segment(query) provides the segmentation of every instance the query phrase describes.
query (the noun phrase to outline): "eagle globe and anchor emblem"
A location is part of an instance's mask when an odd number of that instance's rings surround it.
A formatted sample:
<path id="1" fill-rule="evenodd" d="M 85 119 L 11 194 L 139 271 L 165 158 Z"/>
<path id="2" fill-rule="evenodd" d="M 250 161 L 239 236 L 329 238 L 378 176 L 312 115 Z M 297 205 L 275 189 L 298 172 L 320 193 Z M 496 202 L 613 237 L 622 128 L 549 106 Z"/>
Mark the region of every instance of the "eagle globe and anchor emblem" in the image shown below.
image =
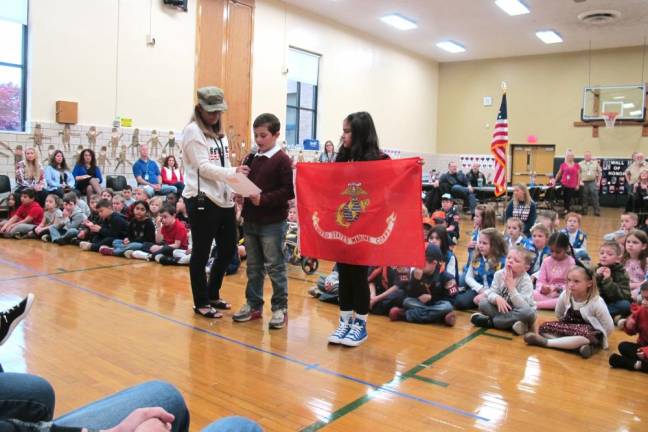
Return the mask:
<path id="1" fill-rule="evenodd" d="M 347 229 L 360 219 L 367 210 L 370 204 L 369 193 L 362 188 L 362 184 L 358 182 L 349 182 L 341 194 L 349 197 L 349 199 L 338 206 L 335 212 L 335 223 L 342 228 Z M 352 236 L 348 236 L 340 231 L 324 231 L 319 224 L 320 220 L 317 210 L 312 215 L 313 226 L 320 237 L 329 240 L 337 240 L 349 245 L 366 242 L 376 245 L 380 245 L 386 242 L 391 235 L 397 218 L 396 213 L 392 212 L 386 219 L 386 227 L 382 234 L 378 236 L 372 236 L 368 234 L 359 233 Z"/>

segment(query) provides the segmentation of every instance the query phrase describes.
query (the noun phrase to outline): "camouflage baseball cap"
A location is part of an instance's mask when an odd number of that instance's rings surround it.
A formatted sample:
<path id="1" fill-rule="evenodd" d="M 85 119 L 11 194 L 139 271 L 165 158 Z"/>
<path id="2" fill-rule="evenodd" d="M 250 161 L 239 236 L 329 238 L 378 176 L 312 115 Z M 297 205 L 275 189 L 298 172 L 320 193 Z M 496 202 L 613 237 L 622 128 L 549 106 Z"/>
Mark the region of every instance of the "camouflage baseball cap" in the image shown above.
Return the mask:
<path id="1" fill-rule="evenodd" d="M 204 110 L 208 112 L 223 111 L 227 111 L 227 104 L 224 99 L 224 94 L 222 89 L 212 86 L 207 87 L 203 87 L 197 90 L 198 101 L 200 105 Z"/>

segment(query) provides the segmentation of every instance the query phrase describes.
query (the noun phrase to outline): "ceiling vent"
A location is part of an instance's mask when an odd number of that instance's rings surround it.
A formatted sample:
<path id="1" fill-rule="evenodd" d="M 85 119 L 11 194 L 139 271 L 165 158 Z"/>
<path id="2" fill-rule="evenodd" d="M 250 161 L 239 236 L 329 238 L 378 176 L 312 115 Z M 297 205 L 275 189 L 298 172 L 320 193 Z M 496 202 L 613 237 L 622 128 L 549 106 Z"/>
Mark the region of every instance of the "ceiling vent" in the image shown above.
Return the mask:
<path id="1" fill-rule="evenodd" d="M 578 15 L 578 20 L 586 24 L 597 25 L 603 25 L 611 23 L 619 19 L 622 14 L 618 11 L 614 10 L 590 10 L 582 13 Z"/>

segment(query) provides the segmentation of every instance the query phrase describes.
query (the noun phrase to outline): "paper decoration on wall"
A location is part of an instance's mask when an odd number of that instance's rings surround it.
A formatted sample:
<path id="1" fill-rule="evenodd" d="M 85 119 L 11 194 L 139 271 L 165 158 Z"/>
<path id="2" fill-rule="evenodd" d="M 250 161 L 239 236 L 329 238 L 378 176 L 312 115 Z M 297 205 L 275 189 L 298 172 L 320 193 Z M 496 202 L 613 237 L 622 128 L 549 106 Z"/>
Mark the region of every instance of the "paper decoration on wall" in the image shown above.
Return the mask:
<path id="1" fill-rule="evenodd" d="M 64 149 L 64 151 L 69 152 L 71 149 L 71 145 L 70 141 L 72 136 L 80 136 L 79 134 L 73 133 L 71 132 L 71 128 L 69 124 L 65 124 L 62 131 L 59 131 L 59 136 L 62 136 L 62 142 Z"/>
<path id="2" fill-rule="evenodd" d="M 128 163 L 129 166 L 133 164 L 127 159 L 127 145 L 123 144 L 121 147 L 117 161 L 117 163 L 114 170 L 116 172 L 121 165 L 122 169 L 122 173 L 125 173 L 125 168 Z"/>
<path id="3" fill-rule="evenodd" d="M 114 158 L 116 157 L 117 149 L 121 140 L 124 134 L 119 132 L 118 128 L 114 127 L 113 126 L 111 133 L 110 143 L 111 151 L 111 157 Z"/>
<path id="4" fill-rule="evenodd" d="M 48 165 L 51 158 L 54 153 L 55 149 L 55 146 L 51 144 L 48 147 L 47 153 L 46 157 L 43 158 L 42 164 L 44 165 Z"/>
<path id="5" fill-rule="evenodd" d="M 32 134 L 29 139 L 33 141 L 35 146 L 41 155 L 42 157 L 42 149 L 43 141 L 46 140 L 50 140 L 50 137 L 47 137 L 44 135 L 42 127 L 40 123 L 36 123 L 35 125 L 33 134 Z"/>
<path id="6" fill-rule="evenodd" d="M 460 165 L 459 169 L 466 173 L 472 168 L 472 164 L 476 162 L 480 163 L 480 170 L 485 176 L 488 182 L 490 182 L 494 176 L 495 164 L 495 159 L 491 155 L 481 154 L 469 154 L 465 155 L 460 155 Z"/>
<path id="7" fill-rule="evenodd" d="M 97 157 L 97 164 L 100 168 L 102 172 L 106 172 L 106 164 L 110 165 L 110 161 L 108 159 L 107 152 L 107 148 L 106 146 L 102 146 Z"/>
<path id="8" fill-rule="evenodd" d="M 175 153 L 176 139 L 173 131 L 169 131 L 169 135 L 167 143 L 165 145 L 162 150 L 163 154 L 175 155 Z M 168 148 L 168 153 L 166 152 L 167 150 Z"/>
<path id="9" fill-rule="evenodd" d="M 86 134 L 88 141 L 89 148 L 95 151 L 96 145 L 96 138 L 104 132 L 97 132 L 96 128 L 95 126 L 91 126 Z"/>
<path id="10" fill-rule="evenodd" d="M 0 156 L 4 157 L 5 158 L 9 158 L 9 155 L 14 152 L 13 151 L 10 146 L 5 143 L 1 141 L 0 142 L 0 146 L 9 151 L 9 154 L 6 153 L 0 150 Z"/>
<path id="11" fill-rule="evenodd" d="M 537 136 L 533 135 L 529 135 L 527 138 L 527 142 L 530 144 L 535 144 L 539 141 L 538 140 Z"/>
<path id="12" fill-rule="evenodd" d="M 131 143 L 129 147 L 131 150 L 131 155 L 136 157 L 139 153 L 140 142 L 139 141 L 139 129 L 135 128 L 131 137 Z"/>
<path id="13" fill-rule="evenodd" d="M 158 156 L 159 150 L 161 145 L 160 142 L 157 130 L 153 129 L 151 133 L 151 138 L 147 141 L 147 145 L 151 144 L 150 145 L 151 154 L 155 156 Z"/>

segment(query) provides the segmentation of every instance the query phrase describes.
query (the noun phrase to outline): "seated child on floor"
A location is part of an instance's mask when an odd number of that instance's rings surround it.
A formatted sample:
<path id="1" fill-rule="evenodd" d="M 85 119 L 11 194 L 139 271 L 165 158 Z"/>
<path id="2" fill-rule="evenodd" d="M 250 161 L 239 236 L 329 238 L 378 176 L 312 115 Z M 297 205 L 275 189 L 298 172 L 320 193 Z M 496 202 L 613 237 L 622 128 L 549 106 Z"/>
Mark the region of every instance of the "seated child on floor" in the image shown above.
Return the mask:
<path id="1" fill-rule="evenodd" d="M 33 189 L 23 189 L 20 194 L 20 198 L 21 204 L 18 208 L 13 216 L 7 220 L 0 222 L 0 235 L 9 238 L 15 238 L 19 239 L 31 231 L 40 224 L 43 218 L 44 212 L 41 206 L 35 200 L 36 197 Z"/>
<path id="2" fill-rule="evenodd" d="M 391 308 L 401 306 L 405 295 L 404 291 L 397 285 L 397 273 L 395 268 L 386 266 L 382 267 L 369 267 L 368 284 L 370 292 L 370 312 L 374 314 L 383 315 L 388 315 Z"/>
<path id="3" fill-rule="evenodd" d="M 79 199 L 74 190 L 65 194 L 63 198 L 63 215 L 65 219 L 65 222 L 61 228 L 54 227 L 50 227 L 49 232 L 50 240 L 54 243 L 61 245 L 67 244 L 76 237 L 82 224 L 87 218 L 84 212 L 77 204 Z"/>
<path id="4" fill-rule="evenodd" d="M 101 246 L 98 251 L 104 255 L 125 256 L 129 259 L 131 254 L 126 253 L 140 250 L 144 251 L 148 251 L 155 242 L 155 227 L 152 220 L 149 216 L 149 208 L 146 201 L 136 201 L 132 207 L 133 216 L 129 223 L 127 236 L 122 239 L 115 239 L 110 246 Z"/>
<path id="5" fill-rule="evenodd" d="M 73 243 L 78 245 L 80 241 L 91 241 L 97 234 L 101 227 L 102 220 L 98 212 L 97 205 L 100 199 L 100 195 L 94 194 L 89 199 L 89 207 L 91 211 L 90 214 L 85 221 L 83 221 L 75 237 L 68 237 L 68 242 Z"/>
<path id="6" fill-rule="evenodd" d="M 6 197 L 7 205 L 7 210 L 8 214 L 6 219 L 0 220 L 0 225 L 7 220 L 14 216 L 20 204 L 20 194 L 16 193 L 11 193 Z"/>
<path id="7" fill-rule="evenodd" d="M 338 304 L 339 275 L 336 264 L 332 267 L 331 273 L 326 276 L 320 276 L 316 285 L 310 288 L 308 291 L 310 295 L 324 302 Z"/>
<path id="8" fill-rule="evenodd" d="M 549 230 L 543 224 L 535 224 L 531 229 L 531 239 L 527 243 L 527 248 L 532 254 L 532 262 L 528 271 L 529 274 L 532 278 L 533 283 L 535 284 L 544 258 L 550 255 L 551 251 L 548 245 L 549 235 Z"/>
<path id="9" fill-rule="evenodd" d="M 91 241 L 80 241 L 79 246 L 82 250 L 98 252 L 101 246 L 108 246 L 112 245 L 113 241 L 117 239 L 124 239 L 128 234 L 128 222 L 120 213 L 113 211 L 112 202 L 107 199 L 101 199 L 97 204 L 97 211 L 103 223 L 100 226 L 94 225 L 90 227 L 90 231 L 94 232 L 95 234 Z"/>
<path id="10" fill-rule="evenodd" d="M 526 244 L 526 238 L 523 233 L 524 229 L 524 224 L 521 219 L 516 217 L 512 217 L 506 220 L 506 231 L 505 238 L 509 247 L 520 245 L 525 246 Z"/>
<path id="11" fill-rule="evenodd" d="M 619 325 L 628 335 L 633 335 L 638 334 L 638 338 L 636 343 L 625 341 L 620 343 L 618 347 L 620 354 L 612 354 L 609 359 L 609 364 L 614 368 L 619 368 L 648 373 L 648 280 L 640 286 L 640 303 L 631 305 L 631 315 L 626 319 L 620 320 Z"/>
<path id="12" fill-rule="evenodd" d="M 571 246 L 567 235 L 559 232 L 554 232 L 549 239 L 548 245 L 551 251 L 551 255 L 545 258 L 541 265 L 536 284 L 536 288 L 534 292 L 534 298 L 537 308 L 551 310 L 555 309 L 558 298 L 564 289 L 567 281 L 567 275 L 570 269 L 574 266 L 576 262 L 571 254 Z"/>
<path id="13" fill-rule="evenodd" d="M 560 218 L 557 212 L 550 210 L 539 210 L 537 216 L 537 222 L 542 224 L 550 231 L 550 235 L 559 230 Z"/>
<path id="14" fill-rule="evenodd" d="M 603 240 L 605 241 L 609 241 L 617 239 L 623 236 L 624 237 L 631 231 L 637 228 L 638 222 L 638 214 L 631 212 L 626 212 L 620 215 L 620 226 L 619 230 L 609 233 L 604 235 Z"/>
<path id="15" fill-rule="evenodd" d="M 428 243 L 437 245 L 441 250 L 444 255 L 445 271 L 453 276 L 456 282 L 459 283 L 459 277 L 460 277 L 457 258 L 450 247 L 450 239 L 444 225 L 436 225 L 431 228 L 428 238 Z"/>
<path id="16" fill-rule="evenodd" d="M 457 239 L 459 239 L 460 233 L 460 226 L 459 228 L 460 217 L 459 213 L 452 198 L 451 194 L 446 193 L 442 195 L 442 209 L 445 214 L 446 228 L 448 232 L 452 236 Z"/>
<path id="17" fill-rule="evenodd" d="M 123 196 L 119 192 L 113 196 L 112 201 L 112 205 L 113 211 L 118 213 L 122 215 L 126 220 L 129 220 L 131 216 L 128 211 L 129 210 L 125 203 Z"/>
<path id="18" fill-rule="evenodd" d="M 27 234 L 27 238 L 40 238 L 44 241 L 49 241 L 50 237 L 50 228 L 61 228 L 66 222 L 61 209 L 62 201 L 60 197 L 54 194 L 50 194 L 46 197 L 45 204 L 44 215 L 40 224 L 35 227 L 33 231 Z"/>
<path id="19" fill-rule="evenodd" d="M 403 301 L 403 307 L 394 307 L 389 311 L 390 320 L 404 320 L 415 323 L 443 323 L 448 326 L 454 326 L 456 319 L 451 300 L 457 291 L 457 286 L 453 277 L 444 271 L 444 257 L 439 247 L 432 244 L 428 244 L 425 251 L 425 266 L 421 269 L 416 268 L 412 270 L 410 279 L 405 291 L 407 296 Z"/>
<path id="20" fill-rule="evenodd" d="M 496 272 L 491 287 L 485 291 L 485 296 L 479 304 L 480 313 L 476 313 L 471 316 L 471 322 L 476 326 L 486 328 L 494 328 L 502 330 L 511 330 L 518 335 L 524 335 L 532 328 L 536 318 L 536 310 L 533 298 L 533 284 L 527 271 L 531 263 L 531 253 L 522 246 L 514 246 L 509 249 L 505 268 Z"/>
<path id="21" fill-rule="evenodd" d="M 127 186 L 126 184 L 121 192 L 121 193 L 123 197 L 125 207 L 128 208 L 137 201 L 133 197 L 133 193 L 132 186 L 127 184 Z"/>
<path id="22" fill-rule="evenodd" d="M 621 261 L 623 250 L 616 242 L 606 241 L 601 246 L 599 252 L 599 263 L 595 270 L 597 284 L 601 297 L 605 302 L 611 315 L 616 323 L 622 318 L 626 317 L 630 314 L 631 294 L 629 283 L 629 278 Z"/>
<path id="23" fill-rule="evenodd" d="M 646 279 L 646 275 L 648 268 L 648 235 L 642 230 L 633 230 L 626 236 L 623 259 L 622 261 L 630 281 L 631 297 L 633 301 L 639 298 L 639 289 Z"/>
<path id="24" fill-rule="evenodd" d="M 545 322 L 539 326 L 539 334 L 529 332 L 524 337 L 525 342 L 530 345 L 566 350 L 576 351 L 584 358 L 588 358 L 599 349 L 608 347 L 608 337 L 614 331 L 614 324 L 603 299 L 598 294 L 596 282 L 593 272 L 582 266 L 574 266 L 568 271 L 566 289 L 560 294 L 555 311 L 558 321 Z"/>
<path id="25" fill-rule="evenodd" d="M 492 283 L 495 272 L 503 268 L 505 264 L 506 256 L 508 250 L 506 242 L 500 232 L 494 228 L 488 228 L 482 230 L 479 234 L 477 247 L 477 251 L 465 276 L 465 285 L 464 290 L 458 293 L 454 299 L 454 307 L 461 310 L 476 308 L 479 303 L 484 296 L 484 292 L 489 288 Z"/>
<path id="26" fill-rule="evenodd" d="M 164 206 L 160 212 L 161 222 L 161 226 L 156 229 L 156 244 L 150 247 L 148 255 L 140 251 L 136 251 L 132 254 L 132 258 L 136 258 L 149 260 L 153 259 L 159 263 L 165 265 L 175 264 L 177 263 L 173 256 L 173 252 L 177 249 L 188 249 L 188 234 L 184 224 L 175 218 L 175 208 L 168 206 Z"/>
<path id="27" fill-rule="evenodd" d="M 565 217 L 566 227 L 560 231 L 569 236 L 570 243 L 573 249 L 574 257 L 583 261 L 590 261 L 591 259 L 587 251 L 587 234 L 580 229 L 581 223 L 581 215 L 570 211 Z"/>

